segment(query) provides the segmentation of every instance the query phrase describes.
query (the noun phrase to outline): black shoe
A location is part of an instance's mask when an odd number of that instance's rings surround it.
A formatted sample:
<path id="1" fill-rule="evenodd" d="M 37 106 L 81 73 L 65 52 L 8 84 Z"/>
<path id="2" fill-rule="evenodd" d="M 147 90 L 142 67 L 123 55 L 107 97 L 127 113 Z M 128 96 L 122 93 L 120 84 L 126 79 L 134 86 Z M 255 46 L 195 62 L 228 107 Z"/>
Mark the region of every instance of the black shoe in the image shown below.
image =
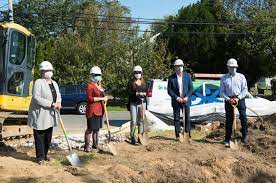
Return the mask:
<path id="1" fill-rule="evenodd" d="M 37 162 L 39 165 L 43 165 L 45 163 L 44 160 L 37 160 Z"/>
<path id="2" fill-rule="evenodd" d="M 131 144 L 134 145 L 135 145 L 136 141 L 135 142 L 135 137 L 131 137 Z"/>
<path id="3" fill-rule="evenodd" d="M 230 144 L 229 141 L 224 141 L 223 143 L 226 148 L 230 148 Z"/>
<path id="4" fill-rule="evenodd" d="M 92 145 L 92 149 L 98 149 L 98 146 L 96 145 Z"/>
<path id="5" fill-rule="evenodd" d="M 47 157 L 43 160 L 48 161 L 52 161 L 52 159 L 48 157 Z"/>
<path id="6" fill-rule="evenodd" d="M 84 146 L 84 152 L 89 153 L 91 152 L 91 149 L 88 147 Z"/>
<path id="7" fill-rule="evenodd" d="M 246 145 L 249 143 L 248 136 L 244 138 L 243 137 L 242 142 Z"/>

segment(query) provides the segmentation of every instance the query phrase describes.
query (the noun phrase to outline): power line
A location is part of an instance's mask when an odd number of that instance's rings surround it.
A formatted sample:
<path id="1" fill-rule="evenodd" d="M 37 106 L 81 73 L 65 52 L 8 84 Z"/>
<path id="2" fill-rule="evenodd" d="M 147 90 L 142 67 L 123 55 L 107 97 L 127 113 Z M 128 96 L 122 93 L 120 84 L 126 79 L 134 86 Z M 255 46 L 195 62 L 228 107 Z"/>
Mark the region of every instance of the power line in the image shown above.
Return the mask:
<path id="1" fill-rule="evenodd" d="M 61 21 L 65 20 L 69 20 L 74 19 L 74 23 L 81 22 L 87 22 L 87 20 L 93 20 L 95 24 L 96 23 L 125 23 L 132 24 L 137 22 L 134 21 L 129 21 L 131 20 L 126 21 L 122 20 L 111 20 L 107 19 L 107 15 L 105 19 L 100 19 L 97 17 L 85 17 L 81 16 L 75 17 L 69 17 L 68 15 L 58 18 L 57 19 L 57 14 L 49 14 L 48 17 L 46 13 L 46 17 L 43 17 L 44 20 L 49 20 L 53 23 L 59 23 L 56 21 L 61 20 Z M 255 33 L 251 32 L 164 32 L 167 34 L 193 34 L 214 35 L 249 35 L 249 34 L 253 35 L 253 34 L 257 35 L 268 34 L 272 34 L 269 32 L 259 32 Z M 60 28 L 83 28 L 96 29 L 112 31 L 117 31 L 138 32 L 146 32 L 159 33 L 155 31 L 142 30 L 126 29 L 107 28 L 97 27 L 98 28 L 92 27 L 83 26 L 63 25 L 59 25 Z M 173 25 L 179 23 L 179 24 L 192 25 L 206 25 L 208 24 L 221 25 L 219 21 L 219 23 L 213 22 L 170 22 L 168 23 Z M 241 25 L 242 23 L 236 24 L 238 23 L 231 23 L 226 25 Z M 44 25 L 46 24 L 40 23 L 35 23 L 38 24 Z M 137 23 L 146 23 L 141 21 Z M 156 22 L 152 22 L 153 25 Z M 55 18 L 50 18 L 53 17 Z M 271 24 L 274 25 L 276 24 Z"/>
<path id="2" fill-rule="evenodd" d="M 236 3 L 231 3 L 215 2 L 210 3 L 212 2 L 203 2 L 197 1 L 196 3 L 192 3 L 187 6 L 199 3 L 199 5 L 203 4 L 204 5 L 219 5 L 234 4 L 238 4 Z M 276 5 L 266 5 L 262 4 L 258 5 L 251 5 L 242 3 L 244 7 L 254 7 L 258 8 L 262 7 L 266 8 L 270 7 L 274 8 L 272 7 L 276 7 Z"/>
<path id="3" fill-rule="evenodd" d="M 8 4 L 4 4 L 6 5 L 0 6 L 0 9 L 5 7 L 9 5 Z"/>
<path id="4" fill-rule="evenodd" d="M 168 32 L 163 32 L 163 34 L 188 34 L 205 35 L 263 35 L 272 34 L 272 32 L 189 32 L 174 32 L 166 31 Z M 80 26 L 80 27 L 69 25 L 65 25 L 67 26 L 58 26 L 61 28 L 70 28 L 75 29 L 73 28 L 78 28 L 82 29 L 83 28 L 97 30 L 115 31 L 130 32 L 145 32 L 156 33 L 160 33 L 157 31 L 142 30 L 132 29 L 128 29 L 112 28 L 98 27 L 94 27 Z"/>
<path id="5" fill-rule="evenodd" d="M 176 23 L 182 24 L 180 23 L 187 24 L 235 24 L 235 22 L 223 21 L 212 21 L 214 22 L 199 20 L 191 20 L 173 21 L 167 21 L 163 19 L 149 18 L 141 18 L 143 17 L 137 18 L 133 17 L 121 16 L 114 16 L 104 15 L 90 14 L 86 13 L 80 16 L 76 16 L 73 18 L 83 18 L 98 19 L 98 17 L 102 17 L 108 20 L 110 19 L 108 18 L 113 18 L 124 19 L 124 21 L 129 21 L 126 23 L 150 23 L 154 22 L 155 23 L 159 23 L 158 21 L 166 23 L 173 23 L 178 24 Z M 59 13 L 55 12 L 49 12 L 42 15 L 51 16 L 56 16 L 60 15 Z M 267 21 L 257 21 L 259 22 L 254 21 L 246 20 L 241 21 L 244 23 L 250 23 L 269 22 Z M 67 17 L 65 16 L 72 18 L 72 16 L 66 15 L 61 15 Z M 43 13 L 33 13 L 38 15 Z M 275 25 L 276 23 L 276 22 L 274 23 Z"/>
<path id="6" fill-rule="evenodd" d="M 146 21 L 149 20 L 158 20 L 156 19 L 149 19 L 139 18 L 139 20 L 135 20 L 135 18 L 128 17 L 120 17 L 119 20 L 114 19 L 110 21 L 110 16 L 99 15 L 97 16 L 92 17 L 82 16 L 77 16 L 73 17 L 68 15 L 62 15 L 62 17 L 60 18 L 56 18 L 60 15 L 59 14 L 49 13 L 45 14 L 42 14 L 46 16 L 41 18 L 55 17 L 54 18 L 53 20 L 67 20 L 82 21 L 93 20 L 97 22 L 109 22 L 116 23 L 135 24 L 139 24 L 158 25 L 156 24 L 163 25 L 213 25 L 257 25 L 261 24 L 270 25 L 276 25 L 276 22 L 274 23 L 266 21 L 242 21 L 238 22 L 220 21 L 212 21 L 214 22 L 206 21 L 193 21 L 189 20 L 175 21 L 165 21 L 162 19 L 157 19 L 163 21 Z M 104 18 L 99 18 L 99 17 L 103 17 Z"/>

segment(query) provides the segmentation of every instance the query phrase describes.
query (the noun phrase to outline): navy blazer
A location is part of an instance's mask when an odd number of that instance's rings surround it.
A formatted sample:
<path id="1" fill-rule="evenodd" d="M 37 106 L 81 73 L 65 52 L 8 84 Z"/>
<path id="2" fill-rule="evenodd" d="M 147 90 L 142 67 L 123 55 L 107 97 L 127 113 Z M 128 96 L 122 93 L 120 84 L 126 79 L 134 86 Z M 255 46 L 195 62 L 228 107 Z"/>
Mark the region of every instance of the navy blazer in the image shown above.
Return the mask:
<path id="1" fill-rule="evenodd" d="M 178 107 L 180 106 L 178 101 L 176 100 L 178 96 L 179 97 L 180 97 L 178 80 L 177 81 L 177 76 L 178 75 L 174 74 L 170 76 L 168 80 L 168 84 L 167 89 L 168 93 L 171 97 L 171 103 L 173 108 Z M 182 84 L 183 88 L 182 89 L 182 93 L 184 97 L 188 97 L 188 102 L 184 105 L 189 106 L 191 105 L 190 95 L 191 97 L 193 90 L 193 85 L 191 77 L 191 75 L 186 72 L 183 72 L 182 79 L 183 79 Z"/>

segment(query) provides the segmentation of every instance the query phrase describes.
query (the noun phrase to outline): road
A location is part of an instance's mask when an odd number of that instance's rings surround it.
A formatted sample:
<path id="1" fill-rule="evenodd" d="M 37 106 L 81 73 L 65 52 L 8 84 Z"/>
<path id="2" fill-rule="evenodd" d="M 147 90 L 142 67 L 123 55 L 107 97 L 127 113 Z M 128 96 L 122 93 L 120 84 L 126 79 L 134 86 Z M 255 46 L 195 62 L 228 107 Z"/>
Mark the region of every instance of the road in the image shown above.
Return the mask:
<path id="1" fill-rule="evenodd" d="M 64 112 L 61 116 L 64 123 L 66 129 L 69 133 L 70 134 L 84 134 L 85 131 L 87 126 L 86 122 L 86 118 L 85 115 L 71 114 L 68 113 L 64 114 Z M 108 113 L 109 115 L 110 125 L 116 127 L 120 127 L 120 126 L 130 120 L 130 116 L 129 112 L 110 112 Z M 62 134 L 62 130 L 58 124 L 58 128 L 54 128 L 54 135 L 58 135 Z"/>

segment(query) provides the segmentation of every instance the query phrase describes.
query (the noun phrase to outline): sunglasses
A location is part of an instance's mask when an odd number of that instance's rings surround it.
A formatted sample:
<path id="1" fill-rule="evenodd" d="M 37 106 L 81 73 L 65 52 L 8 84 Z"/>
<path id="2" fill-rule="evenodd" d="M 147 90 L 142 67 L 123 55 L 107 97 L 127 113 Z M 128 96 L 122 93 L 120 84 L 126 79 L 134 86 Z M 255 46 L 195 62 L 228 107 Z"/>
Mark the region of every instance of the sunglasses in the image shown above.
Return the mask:
<path id="1" fill-rule="evenodd" d="M 139 71 L 135 71 L 134 74 L 140 74 L 143 73 Z"/>
<path id="2" fill-rule="evenodd" d="M 93 74 L 93 76 L 101 76 L 101 74 Z"/>

